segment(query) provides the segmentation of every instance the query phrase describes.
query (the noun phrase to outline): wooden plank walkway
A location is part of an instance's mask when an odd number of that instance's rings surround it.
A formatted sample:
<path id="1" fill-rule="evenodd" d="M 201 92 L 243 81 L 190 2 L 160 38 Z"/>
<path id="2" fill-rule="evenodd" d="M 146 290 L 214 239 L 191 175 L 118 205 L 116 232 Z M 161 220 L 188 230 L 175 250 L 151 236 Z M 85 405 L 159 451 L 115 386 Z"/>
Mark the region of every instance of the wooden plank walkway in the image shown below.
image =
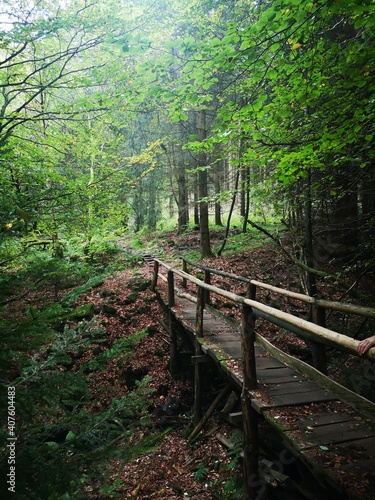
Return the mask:
<path id="1" fill-rule="evenodd" d="M 280 362 L 260 346 L 256 344 L 256 363 L 258 386 L 252 393 L 252 405 L 280 435 L 285 448 L 296 456 L 325 484 L 331 484 L 340 489 L 344 499 L 375 499 L 375 429 L 374 422 L 362 416 L 346 404 L 341 403 L 333 394 L 297 371 Z M 241 388 L 242 384 L 242 356 L 240 332 L 204 310 L 204 336 L 201 340 L 202 351 L 229 377 Z M 196 312 L 196 305 L 187 299 L 176 297 L 176 304 L 172 311 L 178 321 L 182 323 L 186 331 L 194 335 Z M 354 479 L 361 482 L 363 488 L 359 493 L 351 491 L 351 483 Z"/>

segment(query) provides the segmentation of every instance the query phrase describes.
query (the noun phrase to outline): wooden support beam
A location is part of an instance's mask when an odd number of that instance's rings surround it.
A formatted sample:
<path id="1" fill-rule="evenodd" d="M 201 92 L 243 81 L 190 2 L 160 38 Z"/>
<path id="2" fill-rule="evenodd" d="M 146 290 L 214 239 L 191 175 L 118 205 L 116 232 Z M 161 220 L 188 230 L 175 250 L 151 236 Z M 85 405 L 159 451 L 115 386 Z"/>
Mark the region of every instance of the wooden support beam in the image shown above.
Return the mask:
<path id="1" fill-rule="evenodd" d="M 256 364 L 255 359 L 255 333 L 254 329 L 255 323 L 255 317 L 251 307 L 243 303 L 241 314 L 241 338 L 243 357 L 244 385 L 247 391 L 257 388 Z"/>
<path id="2" fill-rule="evenodd" d="M 199 285 L 197 292 L 197 298 L 196 319 L 196 334 L 197 338 L 202 338 L 203 336 L 203 321 L 205 302 L 205 290 L 201 287 Z"/>
<path id="3" fill-rule="evenodd" d="M 178 351 L 177 332 L 175 326 L 176 321 L 173 314 L 171 310 L 169 310 L 168 319 L 168 326 L 170 342 L 170 372 L 172 377 L 176 377 L 179 370 Z"/>
<path id="4" fill-rule="evenodd" d="M 174 280 L 174 274 L 172 270 L 168 270 L 168 303 L 169 307 L 174 307 L 175 305 L 175 299 Z"/>
<path id="5" fill-rule="evenodd" d="M 194 425 L 198 424 L 202 417 L 202 396 L 203 392 L 202 385 L 202 364 L 197 362 L 194 366 Z M 196 344 L 195 353 L 196 357 L 201 355 L 201 351 L 200 344 L 196 338 Z"/>
<path id="6" fill-rule="evenodd" d="M 205 354 L 201 355 L 195 355 L 191 357 L 192 364 L 193 363 L 207 363 L 209 361 L 207 355 L 203 355 Z"/>
<path id="7" fill-rule="evenodd" d="M 205 270 L 204 273 L 204 282 L 209 285 L 211 284 L 211 274 L 209 270 Z M 205 304 L 210 304 L 211 300 L 210 295 L 210 291 L 206 289 L 205 292 Z"/>
<path id="8" fill-rule="evenodd" d="M 256 484 L 258 484 L 259 476 L 258 466 L 259 454 L 258 419 L 258 415 L 252 405 L 252 398 L 251 389 L 255 388 L 257 384 L 254 343 L 255 339 L 254 324 L 254 318 L 252 308 L 243 303 L 242 312 L 241 325 L 242 333 L 241 337 L 243 356 L 243 382 L 241 398 L 242 405 L 243 425 L 243 451 L 244 455 L 243 464 L 244 490 L 244 500 L 256 500 L 257 496 Z"/>
<path id="9" fill-rule="evenodd" d="M 312 342 L 311 345 L 313 362 L 313 366 L 322 373 L 327 374 L 328 371 L 327 366 L 326 349 L 325 345 L 317 342 Z M 326 325 L 326 317 L 325 310 L 323 307 L 312 305 L 311 310 L 312 321 L 316 324 L 325 327 Z"/>
<path id="10" fill-rule="evenodd" d="M 248 283 L 246 297 L 252 300 L 256 300 L 256 285 L 252 283 Z"/>
<path id="11" fill-rule="evenodd" d="M 154 269 L 152 285 L 153 286 L 151 288 L 154 293 L 156 291 L 157 283 L 159 272 L 159 263 L 156 259 L 154 262 Z"/>
<path id="12" fill-rule="evenodd" d="M 183 257 L 182 260 L 182 269 L 184 273 L 188 273 L 187 263 L 185 259 Z M 187 287 L 187 281 L 186 277 L 183 277 L 182 280 L 182 287 L 186 289 Z"/>
<path id="13" fill-rule="evenodd" d="M 196 363 L 194 366 L 194 423 L 196 426 L 202 417 L 202 393 L 203 395 L 202 370 L 203 367 L 201 363 Z M 205 290 L 201 287 L 198 287 L 197 293 L 198 295 L 196 313 L 196 327 L 195 350 L 195 356 L 201 356 L 203 353 L 199 339 L 203 337 L 203 323 Z"/>
<path id="14" fill-rule="evenodd" d="M 231 424 L 239 427 L 241 424 L 242 426 L 243 418 L 242 412 L 235 412 L 229 414 L 228 419 Z"/>
<path id="15" fill-rule="evenodd" d="M 188 439 L 192 443 L 198 436 L 200 432 L 211 417 L 220 403 L 224 398 L 228 394 L 231 392 L 232 387 L 231 383 L 227 383 L 226 385 L 218 395 L 213 402 L 202 419 L 198 423 L 195 427 Z"/>

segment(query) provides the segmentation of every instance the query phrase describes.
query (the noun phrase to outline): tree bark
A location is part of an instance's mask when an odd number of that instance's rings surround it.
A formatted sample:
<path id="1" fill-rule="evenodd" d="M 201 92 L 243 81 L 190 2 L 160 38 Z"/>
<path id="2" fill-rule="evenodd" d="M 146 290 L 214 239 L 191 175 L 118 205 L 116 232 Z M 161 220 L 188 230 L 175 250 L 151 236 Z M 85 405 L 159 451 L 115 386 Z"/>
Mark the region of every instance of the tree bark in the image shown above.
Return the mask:
<path id="1" fill-rule="evenodd" d="M 201 152 L 198 157 L 199 166 L 198 175 L 198 185 L 199 207 L 199 217 L 200 239 L 201 256 L 204 257 L 211 256 L 212 254 L 210 242 L 209 225 L 209 217 L 207 196 L 208 196 L 208 184 L 207 164 L 207 156 L 205 152 Z M 197 129 L 199 142 L 203 142 L 206 138 L 206 114 L 204 110 L 199 110 L 197 118 Z"/>
<path id="2" fill-rule="evenodd" d="M 217 162 L 215 163 L 214 174 L 214 183 L 215 193 L 217 194 L 221 192 L 221 178 L 220 180 L 221 174 L 221 162 Z M 216 201 L 215 204 L 215 225 L 218 226 L 222 226 L 221 213 L 221 205 L 220 201 Z"/>
<path id="3" fill-rule="evenodd" d="M 305 260 L 308 267 L 313 269 L 315 264 L 314 259 L 313 236 L 312 207 L 311 184 L 311 172 L 308 173 L 306 191 L 305 214 L 304 213 L 305 221 Z M 307 291 L 310 296 L 317 296 L 316 277 L 313 272 L 307 271 L 306 275 L 307 277 Z"/>
<path id="4" fill-rule="evenodd" d="M 236 196 L 238 188 L 239 178 L 240 173 L 238 172 L 237 171 L 236 179 L 232 201 L 230 211 L 228 217 L 225 236 L 222 244 L 218 252 L 218 256 L 222 256 L 221 255 L 225 247 L 228 237 L 230 226 L 231 217 L 235 206 Z"/>
<path id="5" fill-rule="evenodd" d="M 247 232 L 247 227 L 249 215 L 250 207 L 250 167 L 251 166 L 247 165 L 243 168 L 245 169 L 243 187 L 242 185 L 242 190 L 244 193 L 244 202 L 245 204 L 244 211 L 243 229 L 242 227 L 243 234 Z"/>

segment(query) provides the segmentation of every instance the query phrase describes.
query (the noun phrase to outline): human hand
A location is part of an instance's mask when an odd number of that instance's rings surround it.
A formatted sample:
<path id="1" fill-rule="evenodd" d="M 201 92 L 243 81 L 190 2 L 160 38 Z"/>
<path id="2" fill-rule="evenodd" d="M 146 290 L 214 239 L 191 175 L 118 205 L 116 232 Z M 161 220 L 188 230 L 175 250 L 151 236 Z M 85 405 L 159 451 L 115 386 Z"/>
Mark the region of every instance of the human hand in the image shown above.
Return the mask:
<path id="1" fill-rule="evenodd" d="M 375 336 L 371 336 L 373 337 L 370 337 L 361 341 L 357 346 L 357 351 L 360 356 L 363 356 L 369 349 L 375 345 Z"/>

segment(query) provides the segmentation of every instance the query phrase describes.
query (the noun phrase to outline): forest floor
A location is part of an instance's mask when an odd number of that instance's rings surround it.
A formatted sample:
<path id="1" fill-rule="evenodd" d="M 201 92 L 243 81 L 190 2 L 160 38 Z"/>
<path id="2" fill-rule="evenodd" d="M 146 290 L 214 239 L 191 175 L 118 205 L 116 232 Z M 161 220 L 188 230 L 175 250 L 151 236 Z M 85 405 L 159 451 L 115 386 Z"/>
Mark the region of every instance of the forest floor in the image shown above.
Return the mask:
<path id="1" fill-rule="evenodd" d="M 151 280 L 151 270 L 145 263 L 134 269 L 118 272 L 98 287 L 79 297 L 75 305 L 94 304 L 95 320 L 107 333 L 110 344 L 146 328 L 151 333 L 137 345 L 134 355 L 124 363 L 117 363 L 115 358 L 108 363 L 106 371 L 94 372 L 89 386 L 91 411 L 106 409 L 112 400 L 128 394 L 130 387 L 145 375 L 151 376 L 149 402 L 149 421 L 134 434 L 134 446 L 148 433 L 166 433 L 165 437 L 147 452 L 140 455 L 131 462 L 121 459 L 121 443 L 116 458 L 103 465 L 102 474 L 84 485 L 84 493 L 88 500 L 119 498 L 124 499 L 195 499 L 231 499 L 240 498 L 241 470 L 240 450 L 234 429 L 224 422 L 214 418 L 207 424 L 199 441 L 192 444 L 187 441 L 187 429 L 191 430 L 192 412 L 192 380 L 188 377 L 173 379 L 169 372 L 169 348 L 168 337 L 162 324 L 163 312 L 150 287 L 138 287 L 139 283 Z M 300 292 L 299 278 L 277 248 L 270 244 L 235 255 L 207 258 L 202 263 L 210 267 L 222 270 Z M 309 349 L 304 341 L 269 324 L 262 323 L 261 330 L 263 336 L 285 351 L 309 362 Z M 353 370 L 363 371 L 362 360 L 347 355 L 329 352 L 330 375 L 342 383 Z M 170 235 L 164 249 L 163 258 L 178 262 L 178 256 L 181 249 L 198 249 L 198 238 Z M 303 316 L 307 313 L 294 304 L 266 294 L 261 299 L 274 307 Z M 320 289 L 323 297 L 335 300 L 345 297 L 346 291 L 323 282 Z M 73 371 L 98 353 L 102 347 L 94 342 L 84 355 L 74 360 Z M 243 285 L 230 282 L 220 276 L 214 283 L 226 287 L 236 293 L 243 293 Z M 345 331 L 355 331 L 362 337 L 365 333 L 356 323 L 353 327 L 345 317 Z M 49 298 L 40 293 L 34 296 L 35 307 Z M 353 485 L 353 490 L 359 494 L 353 498 L 361 498 L 361 479 Z M 223 445 L 219 435 L 235 445 L 231 451 Z M 364 292 L 368 286 L 365 281 L 357 283 L 357 288 Z M 348 290 L 355 279 L 348 277 Z M 236 316 L 237 312 L 228 310 L 229 314 Z"/>

